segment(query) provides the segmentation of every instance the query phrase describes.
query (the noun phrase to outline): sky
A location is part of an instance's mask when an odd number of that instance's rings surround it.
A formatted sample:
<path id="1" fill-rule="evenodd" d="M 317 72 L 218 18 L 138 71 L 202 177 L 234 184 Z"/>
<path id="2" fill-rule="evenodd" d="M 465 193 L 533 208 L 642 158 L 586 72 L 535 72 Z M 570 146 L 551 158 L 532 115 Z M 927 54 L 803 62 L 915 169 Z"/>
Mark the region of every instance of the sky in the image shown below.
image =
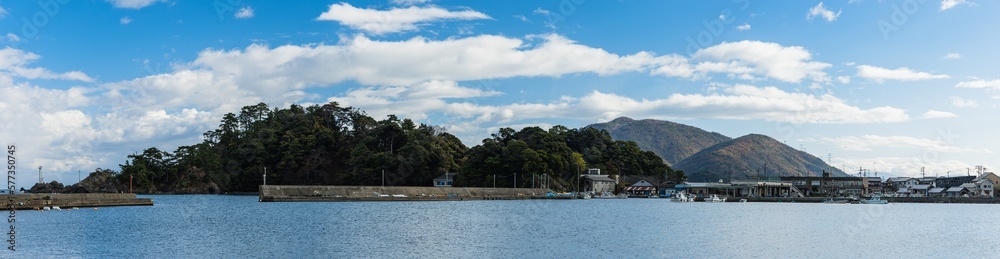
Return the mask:
<path id="1" fill-rule="evenodd" d="M 41 165 L 45 180 L 72 184 L 96 168 L 118 169 L 128 155 L 152 146 L 166 151 L 201 142 L 201 134 L 217 128 L 223 115 L 263 101 L 273 108 L 334 102 L 361 109 L 377 120 L 391 114 L 444 128 L 472 147 L 500 128 L 563 125 L 573 129 L 622 117 L 669 120 L 736 137 L 753 133 L 766 134 L 851 173 L 863 169 L 884 176 L 947 176 L 975 174 L 977 164 L 992 172 L 997 157 L 1000 93 L 1000 36 L 991 25 L 1000 24 L 999 2 L 958 0 L 850 1 L 588 1 L 464 1 L 408 0 L 376 1 L 120 0 L 0 1 L 0 142 L 16 146 L 17 186 L 29 187 L 37 181 L 37 168 Z"/>

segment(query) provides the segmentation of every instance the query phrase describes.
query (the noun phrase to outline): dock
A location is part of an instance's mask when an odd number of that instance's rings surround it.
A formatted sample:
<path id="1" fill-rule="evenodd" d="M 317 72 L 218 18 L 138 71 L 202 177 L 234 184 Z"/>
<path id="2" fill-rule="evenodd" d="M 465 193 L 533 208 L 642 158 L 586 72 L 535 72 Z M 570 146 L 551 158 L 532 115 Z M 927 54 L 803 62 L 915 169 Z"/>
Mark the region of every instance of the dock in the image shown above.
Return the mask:
<path id="1" fill-rule="evenodd" d="M 421 187 L 399 186 L 303 186 L 277 185 L 260 185 L 259 190 L 259 201 L 266 202 L 351 201 L 436 201 L 459 200 L 508 200 L 537 199 L 546 196 L 551 190 L 534 188 L 488 188 L 466 187 Z"/>
<path id="2" fill-rule="evenodd" d="M 9 210 L 10 199 L 16 203 L 15 208 L 19 210 L 32 209 L 37 209 L 56 206 L 63 208 L 82 207 L 98 207 L 121 206 L 153 206 L 153 200 L 149 198 L 138 198 L 135 194 L 125 193 L 84 193 L 80 194 L 10 194 L 0 195 L 0 209 Z"/>

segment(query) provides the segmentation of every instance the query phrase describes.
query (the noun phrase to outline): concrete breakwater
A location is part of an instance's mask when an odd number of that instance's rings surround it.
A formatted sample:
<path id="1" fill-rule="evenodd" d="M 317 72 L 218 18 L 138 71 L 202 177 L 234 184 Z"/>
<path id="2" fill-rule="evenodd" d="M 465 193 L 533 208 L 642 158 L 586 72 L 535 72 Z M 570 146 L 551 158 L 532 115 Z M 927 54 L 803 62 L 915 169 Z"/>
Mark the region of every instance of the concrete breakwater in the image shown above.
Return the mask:
<path id="1" fill-rule="evenodd" d="M 9 206 L 10 200 L 14 200 L 16 209 L 32 209 L 57 206 L 62 208 L 81 207 L 133 206 L 153 206 L 153 200 L 149 198 L 137 198 L 135 194 L 121 193 L 84 193 L 80 194 L 26 194 L 0 195 L 0 209 L 9 210 Z"/>
<path id="2" fill-rule="evenodd" d="M 513 188 L 485 188 L 463 187 L 434 187 L 380 186 L 311 186 L 261 185 L 259 189 L 260 202 L 269 202 L 312 201 L 428 201 L 451 200 L 503 200 L 526 199 L 544 197 L 551 191 L 547 189 Z"/>

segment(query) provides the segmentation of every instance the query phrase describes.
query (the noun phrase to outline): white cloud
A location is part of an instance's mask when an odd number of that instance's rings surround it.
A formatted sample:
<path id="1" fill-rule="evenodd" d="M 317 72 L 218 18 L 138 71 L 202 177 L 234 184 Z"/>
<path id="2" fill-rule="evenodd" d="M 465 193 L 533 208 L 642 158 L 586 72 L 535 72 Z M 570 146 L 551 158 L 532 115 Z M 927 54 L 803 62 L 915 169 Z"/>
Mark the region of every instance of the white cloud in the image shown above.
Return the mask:
<path id="1" fill-rule="evenodd" d="M 944 59 L 960 59 L 962 56 L 958 53 L 949 53 L 942 57 Z"/>
<path id="2" fill-rule="evenodd" d="M 884 80 L 913 81 L 936 79 L 946 79 L 951 77 L 943 74 L 932 74 L 924 72 L 917 72 L 905 67 L 903 67 L 896 69 L 890 69 L 866 65 L 859 65 L 857 68 L 857 76 L 873 80 L 877 82 L 884 82 Z"/>
<path id="3" fill-rule="evenodd" d="M 946 118 L 950 118 L 959 117 L 956 114 L 949 112 L 933 110 L 928 110 L 928 111 L 924 113 L 921 117 L 925 119 Z"/>
<path id="4" fill-rule="evenodd" d="M 149 6 L 158 2 L 162 2 L 162 0 L 105 0 L 111 3 L 115 8 L 134 9 L 140 9 Z"/>
<path id="5" fill-rule="evenodd" d="M 533 11 L 533 14 L 546 15 L 546 16 L 551 14 L 552 13 L 548 10 L 540 8 L 538 8 Z"/>
<path id="6" fill-rule="evenodd" d="M 851 82 L 851 78 L 848 76 L 838 76 L 836 79 L 842 84 L 849 84 Z"/>
<path id="7" fill-rule="evenodd" d="M 522 15 L 513 15 L 514 18 L 519 20 L 523 22 L 527 22 L 530 21 L 526 16 Z"/>
<path id="8" fill-rule="evenodd" d="M 254 17 L 254 9 L 248 6 L 244 6 L 237 10 L 235 14 L 234 13 L 235 18 L 242 19 L 246 19 Z"/>
<path id="9" fill-rule="evenodd" d="M 1000 79 L 996 80 L 988 80 L 990 81 L 979 79 L 981 80 L 969 81 L 965 81 L 957 83 L 954 87 L 961 88 L 977 88 L 996 89 L 1000 89 Z"/>
<path id="10" fill-rule="evenodd" d="M 644 52 L 623 56 L 613 54 L 603 50 L 578 44 L 559 35 L 542 35 L 529 38 L 534 41 L 530 48 L 524 40 L 489 35 L 433 41 L 419 37 L 404 41 L 375 41 L 359 36 L 338 45 L 298 46 L 289 45 L 272 48 L 260 45 L 252 45 L 243 50 L 220 51 L 214 50 L 203 51 L 191 65 L 214 71 L 218 74 L 234 76 L 236 83 L 254 88 L 292 88 L 299 89 L 309 86 L 323 86 L 350 80 L 366 85 L 380 85 L 403 86 L 433 80 L 447 80 L 460 81 L 498 78 L 547 76 L 552 77 L 577 73 L 591 73 L 606 75 L 637 71 L 646 71 L 663 58 Z"/>
<path id="11" fill-rule="evenodd" d="M 929 160 L 918 157 L 852 157 L 848 158 L 834 157 L 834 161 L 833 165 L 842 167 L 846 166 L 845 172 L 856 172 L 859 166 L 871 170 L 870 176 L 875 176 L 874 173 L 878 172 L 879 176 L 886 177 L 890 175 L 894 176 L 909 177 L 921 177 L 921 169 L 923 168 L 926 176 L 952 176 L 965 175 L 967 172 L 967 168 L 975 168 L 970 164 L 955 160 Z"/>
<path id="12" fill-rule="evenodd" d="M 960 97 L 953 96 L 948 99 L 950 100 L 952 105 L 958 108 L 963 108 L 968 107 L 973 108 L 978 107 L 979 103 L 977 101 L 973 100 L 967 100 Z"/>
<path id="13" fill-rule="evenodd" d="M 8 42 L 18 42 L 21 40 L 20 37 L 15 34 L 11 33 L 8 33 L 4 36 L 6 36 Z"/>
<path id="14" fill-rule="evenodd" d="M 6 18 L 9 14 L 9 13 L 6 9 L 1 6 L 0 7 L 0 19 Z"/>
<path id="15" fill-rule="evenodd" d="M 834 21 L 838 18 L 842 11 L 839 10 L 835 13 L 827 9 L 823 6 L 823 2 L 821 2 L 816 6 L 811 8 L 807 14 L 807 19 L 812 19 L 818 16 L 830 22 Z"/>
<path id="16" fill-rule="evenodd" d="M 819 140 L 844 149 L 850 151 L 865 151 L 887 148 L 916 149 L 946 153 L 973 152 L 993 153 L 986 149 L 976 149 L 959 147 L 945 141 L 919 138 L 904 136 L 892 136 L 864 135 L 862 136 L 830 137 L 819 138 Z"/>
<path id="17" fill-rule="evenodd" d="M 756 74 L 783 81 L 797 83 L 806 78 L 816 81 L 825 82 L 830 80 L 829 76 L 822 70 L 832 65 L 825 63 L 812 61 L 811 53 L 802 47 L 796 46 L 787 47 L 774 43 L 755 41 L 742 41 L 738 42 L 724 42 L 718 45 L 699 50 L 691 57 L 696 63 L 693 69 L 699 72 L 706 72 L 725 73 L 742 78 L 751 78 Z"/>
<path id="18" fill-rule="evenodd" d="M 5 71 L 11 75 L 27 79 L 49 79 L 72 80 L 87 82 L 94 80 L 80 71 L 74 71 L 58 74 L 43 68 L 30 68 L 25 66 L 42 57 L 36 54 L 8 47 L 0 50 L 0 75 L 4 74 Z"/>
<path id="19" fill-rule="evenodd" d="M 120 18 L 120 24 L 126 25 L 132 22 L 132 20 L 131 18 L 126 16 L 127 17 L 124 17 Z"/>
<path id="20" fill-rule="evenodd" d="M 831 95 L 816 96 L 802 93 L 791 93 L 772 87 L 757 87 L 745 85 L 737 85 L 723 89 L 721 94 L 674 94 L 662 99 L 635 99 L 615 94 L 595 91 L 581 97 L 564 97 L 550 103 L 520 103 L 496 106 L 482 105 L 462 101 L 448 102 L 437 96 L 414 98 L 403 98 L 405 91 L 415 92 L 426 91 L 418 88 L 371 88 L 355 89 L 344 95 L 328 99 L 367 110 L 376 110 L 377 115 L 389 114 L 393 111 L 403 111 L 419 118 L 435 112 L 473 120 L 457 126 L 470 131 L 481 124 L 506 124 L 539 119 L 576 119 L 588 121 L 606 121 L 622 116 L 663 119 L 705 119 L 762 120 L 795 123 L 877 123 L 906 121 L 910 119 L 903 110 L 890 107 L 880 107 L 867 109 L 851 106 Z M 464 96 L 482 96 L 489 93 L 469 89 L 475 93 Z"/>
<path id="21" fill-rule="evenodd" d="M 971 5 L 972 3 L 965 0 L 942 0 L 940 6 L 940 11 L 944 11 L 955 7 L 958 5 L 963 4 L 967 4 Z"/>
<path id="22" fill-rule="evenodd" d="M 431 2 L 430 0 L 393 0 L 391 1 L 394 5 L 409 6 L 421 4 L 425 4 Z"/>
<path id="23" fill-rule="evenodd" d="M 744 25 L 740 25 L 736 26 L 736 29 L 740 31 L 746 31 L 751 29 L 751 25 L 747 23 L 742 24 Z"/>
<path id="24" fill-rule="evenodd" d="M 336 21 L 347 26 L 370 33 L 378 35 L 382 34 L 417 30 L 421 24 L 441 20 L 465 20 L 492 19 L 485 14 L 472 10 L 451 11 L 437 7 L 421 7 L 411 6 L 407 8 L 394 8 L 386 11 L 370 9 L 357 8 L 347 3 L 330 4 L 329 10 L 321 14 L 317 19 L 323 21 Z"/>

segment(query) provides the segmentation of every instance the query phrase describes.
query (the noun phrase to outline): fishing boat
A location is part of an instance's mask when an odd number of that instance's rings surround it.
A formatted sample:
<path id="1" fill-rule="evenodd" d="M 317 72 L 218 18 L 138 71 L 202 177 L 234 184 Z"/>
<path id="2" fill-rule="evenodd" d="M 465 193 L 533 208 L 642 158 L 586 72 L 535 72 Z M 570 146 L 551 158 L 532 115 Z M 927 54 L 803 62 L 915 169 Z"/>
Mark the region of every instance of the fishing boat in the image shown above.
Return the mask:
<path id="1" fill-rule="evenodd" d="M 675 194 L 673 198 L 671 198 L 671 201 L 676 202 L 692 202 L 694 201 L 694 197 L 693 195 L 689 195 L 684 192 L 679 192 Z"/>
<path id="2" fill-rule="evenodd" d="M 626 194 L 615 195 L 609 191 L 605 191 L 598 195 L 593 196 L 592 198 L 597 199 L 624 199 L 628 197 Z"/>
<path id="3" fill-rule="evenodd" d="M 877 194 L 873 194 L 871 198 L 866 200 L 860 200 L 860 203 L 863 204 L 886 204 L 889 202 L 886 200 L 881 199 L 881 195 Z"/>
<path id="4" fill-rule="evenodd" d="M 705 198 L 704 201 L 707 202 L 715 203 L 718 202 L 725 202 L 726 198 L 720 197 L 716 194 L 712 194 L 711 196 Z"/>

